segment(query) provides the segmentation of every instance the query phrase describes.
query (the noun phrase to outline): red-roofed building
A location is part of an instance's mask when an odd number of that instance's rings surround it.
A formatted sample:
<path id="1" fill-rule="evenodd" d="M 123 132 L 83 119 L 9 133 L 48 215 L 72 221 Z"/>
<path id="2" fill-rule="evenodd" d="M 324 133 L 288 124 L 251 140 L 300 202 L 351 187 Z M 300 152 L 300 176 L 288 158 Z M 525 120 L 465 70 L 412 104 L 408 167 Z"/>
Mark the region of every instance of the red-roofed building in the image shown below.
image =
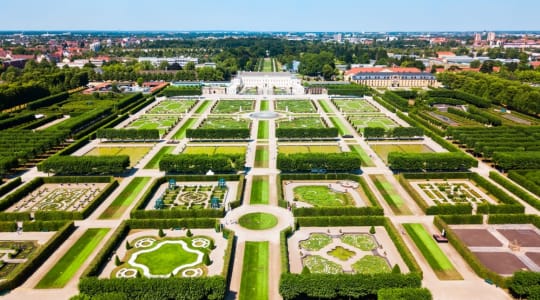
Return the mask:
<path id="1" fill-rule="evenodd" d="M 372 87 L 419 87 L 438 86 L 439 84 L 433 74 L 426 72 L 422 72 L 419 68 L 407 67 L 403 68 L 399 67 L 373 67 L 371 68 L 355 68 L 348 71 L 344 76 L 345 80 L 354 82 Z"/>
<path id="2" fill-rule="evenodd" d="M 540 67 L 540 61 L 532 61 L 531 63 L 530 61 L 530 66 L 534 68 L 535 69 L 539 67 Z"/>
<path id="3" fill-rule="evenodd" d="M 350 80 L 351 76 L 352 76 L 358 73 L 417 73 L 421 72 L 421 70 L 417 68 L 413 67 L 359 67 L 357 68 L 353 68 L 349 70 L 344 73 L 344 79 L 346 80 Z"/>
<path id="4" fill-rule="evenodd" d="M 456 55 L 455 53 L 448 51 L 441 51 L 437 52 L 437 57 L 440 58 L 455 57 Z"/>

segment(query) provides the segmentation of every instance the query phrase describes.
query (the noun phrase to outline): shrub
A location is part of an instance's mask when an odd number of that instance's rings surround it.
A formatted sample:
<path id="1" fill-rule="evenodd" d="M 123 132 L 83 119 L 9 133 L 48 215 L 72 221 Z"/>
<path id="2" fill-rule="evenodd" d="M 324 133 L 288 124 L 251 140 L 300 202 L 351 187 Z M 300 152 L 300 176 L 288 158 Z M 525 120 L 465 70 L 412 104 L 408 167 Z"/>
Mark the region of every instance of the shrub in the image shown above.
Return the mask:
<path id="1" fill-rule="evenodd" d="M 371 233 L 372 235 L 376 233 L 375 227 L 373 226 L 371 226 L 369 231 L 370 235 Z"/>
<path id="2" fill-rule="evenodd" d="M 387 288 L 383 289 L 380 289 L 377 294 L 378 300 L 431 300 L 432 298 L 431 292 L 425 288 Z"/>
<path id="3" fill-rule="evenodd" d="M 125 155 L 120 155 L 116 156 L 53 156 L 42 163 L 38 164 L 38 169 L 43 172 L 48 172 L 50 171 L 57 174 L 81 175 L 98 174 L 116 174 L 123 173 L 129 165 L 129 156 Z"/>

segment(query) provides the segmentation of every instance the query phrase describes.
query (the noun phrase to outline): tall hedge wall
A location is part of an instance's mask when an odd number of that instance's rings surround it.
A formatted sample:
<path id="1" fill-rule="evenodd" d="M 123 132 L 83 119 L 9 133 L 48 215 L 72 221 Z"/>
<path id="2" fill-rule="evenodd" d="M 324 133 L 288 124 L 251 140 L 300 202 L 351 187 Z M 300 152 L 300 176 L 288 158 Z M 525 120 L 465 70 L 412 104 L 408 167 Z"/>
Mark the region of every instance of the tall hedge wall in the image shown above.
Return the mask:
<path id="1" fill-rule="evenodd" d="M 462 153 L 456 153 L 452 152 L 444 153 L 412 153 L 390 152 L 388 155 L 388 164 L 393 170 L 406 171 L 465 171 L 472 167 L 476 167 L 479 162 L 475 159 Z"/>
<path id="2" fill-rule="evenodd" d="M 119 174 L 124 172 L 129 165 L 129 156 L 125 155 L 119 155 L 117 156 L 53 156 L 38 165 L 38 170 L 44 172 L 52 172 L 56 174 L 67 175 L 79 175 L 102 174 Z"/>
<path id="3" fill-rule="evenodd" d="M 180 154 L 178 155 L 168 154 L 163 157 L 159 163 L 160 170 L 166 172 L 190 174 L 204 174 L 211 170 L 216 173 L 232 173 L 243 169 L 245 164 L 245 156 L 240 154 L 218 154 L 214 155 L 200 154 Z"/>
<path id="4" fill-rule="evenodd" d="M 360 169 L 361 161 L 360 157 L 356 154 L 348 153 L 297 153 L 293 154 L 278 154 L 277 167 L 284 172 L 309 172 L 314 169 L 323 170 L 330 172 L 352 172 Z"/>

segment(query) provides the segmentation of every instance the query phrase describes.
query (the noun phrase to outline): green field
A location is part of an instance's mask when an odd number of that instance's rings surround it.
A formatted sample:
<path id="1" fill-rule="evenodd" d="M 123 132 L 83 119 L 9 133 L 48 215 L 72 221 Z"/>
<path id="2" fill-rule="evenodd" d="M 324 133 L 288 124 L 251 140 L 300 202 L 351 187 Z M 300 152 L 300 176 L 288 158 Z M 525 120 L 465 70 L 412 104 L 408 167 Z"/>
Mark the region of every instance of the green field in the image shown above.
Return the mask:
<path id="1" fill-rule="evenodd" d="M 142 194 L 143 189 L 151 179 L 150 177 L 135 177 L 124 189 L 117 197 L 113 202 L 101 215 L 98 219 L 119 219 L 129 206 L 136 198 L 138 195 Z"/>
<path id="2" fill-rule="evenodd" d="M 145 169 L 158 169 L 159 167 L 159 162 L 164 155 L 172 153 L 172 151 L 176 148 L 173 146 L 165 146 L 160 149 L 152 158 L 147 164 L 144 168 Z"/>
<path id="3" fill-rule="evenodd" d="M 40 281 L 35 288 L 39 289 L 62 288 L 69 282 L 76 272 L 80 269 L 82 265 L 102 239 L 103 239 L 110 229 L 106 228 L 93 228 L 87 230 L 73 245 L 65 254 L 47 273 Z"/>
<path id="4" fill-rule="evenodd" d="M 341 151 L 340 147 L 336 145 L 309 145 L 311 146 L 303 145 L 280 145 L 278 148 L 279 153 L 287 154 L 296 153 L 340 153 Z"/>
<path id="5" fill-rule="evenodd" d="M 338 246 L 336 247 L 330 251 L 327 252 L 327 254 L 342 261 L 346 261 L 348 260 L 355 255 L 355 252 L 347 249 L 341 246 Z"/>
<path id="6" fill-rule="evenodd" d="M 170 130 L 179 121 L 179 117 L 175 115 L 143 115 L 124 128 L 129 129 L 158 129 L 161 137 Z"/>
<path id="7" fill-rule="evenodd" d="M 269 155 L 268 146 L 257 146 L 256 149 L 255 159 L 255 163 L 254 167 L 257 168 L 267 168 L 269 164 Z"/>
<path id="8" fill-rule="evenodd" d="M 209 100 L 206 100 L 196 109 L 195 113 L 198 114 L 204 113 L 208 108 L 213 101 Z"/>
<path id="9" fill-rule="evenodd" d="M 216 106 L 212 109 L 212 113 L 221 114 L 226 114 L 242 112 L 253 111 L 254 106 L 255 102 L 252 100 L 219 100 Z"/>
<path id="10" fill-rule="evenodd" d="M 336 128 L 338 128 L 339 134 L 342 135 L 346 135 L 350 134 L 350 133 L 342 123 L 339 119 L 338 117 L 330 117 L 331 122 L 333 123 Z"/>
<path id="11" fill-rule="evenodd" d="M 238 120 L 231 118 L 209 118 L 204 120 L 202 124 L 197 128 L 204 129 L 240 129 L 249 128 L 251 122 L 247 119 L 238 119 Z"/>
<path id="12" fill-rule="evenodd" d="M 383 273 L 387 273 L 391 272 L 390 266 L 389 266 L 387 261 L 383 258 L 379 256 L 371 255 L 366 255 L 359 260 L 352 264 L 352 267 L 355 273 L 366 274 Z"/>
<path id="13" fill-rule="evenodd" d="M 269 229 L 275 227 L 278 223 L 278 219 L 274 215 L 266 213 L 249 213 L 242 216 L 238 219 L 238 223 L 243 227 L 253 230 L 264 230 Z"/>
<path id="14" fill-rule="evenodd" d="M 317 251 L 325 247 L 331 243 L 332 243 L 332 239 L 329 235 L 325 234 L 317 233 L 311 233 L 308 239 L 300 241 L 299 245 L 300 247 L 309 251 Z"/>
<path id="15" fill-rule="evenodd" d="M 295 118 L 289 121 L 290 120 L 285 120 L 276 122 L 276 126 L 280 128 L 326 128 L 321 118 L 315 117 L 304 117 L 302 118 Z"/>
<path id="16" fill-rule="evenodd" d="M 406 224 L 402 224 L 405 229 L 420 251 L 439 279 L 444 280 L 461 280 L 463 279 L 454 267 L 448 258 L 430 235 L 422 224 L 416 223 L 408 223 Z"/>
<path id="17" fill-rule="evenodd" d="M 374 167 L 376 166 L 368 155 L 360 146 L 356 145 L 350 145 L 349 143 L 349 149 L 350 147 L 351 151 L 357 153 L 360 157 L 362 162 L 362 166 L 370 167 Z"/>
<path id="18" fill-rule="evenodd" d="M 245 154 L 246 150 L 246 146 L 187 146 L 182 153 L 185 154 L 206 154 L 210 155 L 219 154 Z"/>
<path id="19" fill-rule="evenodd" d="M 250 197 L 250 204 L 269 204 L 269 184 L 268 180 L 269 180 L 268 176 L 253 176 L 252 187 Z"/>
<path id="20" fill-rule="evenodd" d="M 332 113 L 333 112 L 328 103 L 326 100 L 319 100 L 319 103 L 322 108 L 324 112 L 328 113 Z"/>
<path id="21" fill-rule="evenodd" d="M 373 181 L 376 187 L 379 191 L 394 213 L 397 215 L 409 215 L 413 213 L 410 210 L 406 205 L 404 201 L 395 189 L 391 183 L 387 181 L 384 175 L 370 175 L 371 180 Z"/>
<path id="22" fill-rule="evenodd" d="M 315 113 L 316 109 L 311 101 L 312 100 L 277 100 L 279 101 L 275 101 L 275 109 L 278 111 L 283 111 L 283 112 L 287 111 L 291 113 Z"/>
<path id="23" fill-rule="evenodd" d="M 333 102 L 340 111 L 347 113 L 368 113 L 379 112 L 379 110 L 367 101 L 363 99 L 334 99 Z"/>
<path id="24" fill-rule="evenodd" d="M 377 246 L 377 245 L 373 237 L 367 234 L 343 234 L 340 239 L 344 243 L 350 245 L 359 249 L 363 251 L 370 251 L 374 250 Z"/>
<path id="25" fill-rule="evenodd" d="M 248 242 L 245 243 L 245 248 L 243 260 L 242 275 L 239 296 L 239 300 L 255 300 L 253 299 L 262 300 L 269 299 L 268 291 L 269 269 L 269 242 Z"/>
<path id="26" fill-rule="evenodd" d="M 268 111 L 269 109 L 270 105 L 269 101 L 265 100 L 262 100 L 260 103 L 260 111 Z"/>
<path id="27" fill-rule="evenodd" d="M 387 117 L 383 114 L 372 114 L 368 115 L 359 115 L 349 116 L 348 119 L 351 124 L 358 132 L 363 132 L 364 127 L 378 127 L 383 128 L 386 130 L 394 128 L 399 126 L 395 122 Z"/>
<path id="28" fill-rule="evenodd" d="M 371 144 L 370 146 L 385 163 L 388 163 L 388 154 L 391 152 L 414 153 L 426 153 L 435 152 L 430 148 L 423 144 Z"/>
<path id="29" fill-rule="evenodd" d="M 170 244 L 164 244 L 158 249 L 154 251 L 143 253 L 137 256 L 135 262 L 139 264 L 147 266 L 152 275 L 167 275 L 172 273 L 177 267 L 195 262 L 198 256 L 196 253 L 185 251 L 181 245 L 177 243 L 172 243 Z"/>
<path id="30" fill-rule="evenodd" d="M 166 100 L 162 101 L 156 106 L 146 113 L 149 114 L 179 114 L 186 113 L 186 111 L 190 110 L 196 102 L 196 100 L 190 99 L 184 100 Z"/>
<path id="31" fill-rule="evenodd" d="M 328 186 L 316 185 L 310 186 L 299 186 L 294 188 L 294 200 L 304 202 L 312 205 L 316 207 L 329 207 L 354 206 L 355 203 L 352 197 L 349 193 L 341 193 L 332 191 Z"/>
<path id="32" fill-rule="evenodd" d="M 269 122 L 266 120 L 259 120 L 258 123 L 257 138 L 260 139 L 268 139 L 269 137 Z"/>
<path id="33" fill-rule="evenodd" d="M 150 151 L 151 147 L 97 147 L 84 154 L 86 156 L 109 156 L 128 155 L 130 159 L 130 167 L 134 166 Z"/>
<path id="34" fill-rule="evenodd" d="M 193 125 L 198 120 L 194 118 L 190 118 L 183 124 L 173 136 L 172 138 L 176 140 L 179 140 L 185 138 L 187 129 L 191 129 Z"/>
<path id="35" fill-rule="evenodd" d="M 343 274 L 343 269 L 341 265 L 322 257 L 318 255 L 309 255 L 304 257 L 302 261 L 303 265 L 307 267 L 310 271 L 310 273 L 323 274 Z"/>

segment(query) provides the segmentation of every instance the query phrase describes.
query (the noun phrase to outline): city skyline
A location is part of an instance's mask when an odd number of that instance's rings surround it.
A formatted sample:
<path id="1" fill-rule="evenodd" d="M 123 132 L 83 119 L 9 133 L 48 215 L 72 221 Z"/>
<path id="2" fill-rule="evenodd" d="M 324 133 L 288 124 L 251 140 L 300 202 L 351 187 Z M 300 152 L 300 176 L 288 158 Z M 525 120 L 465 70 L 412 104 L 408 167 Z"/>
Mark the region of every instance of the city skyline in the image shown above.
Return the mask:
<path id="1" fill-rule="evenodd" d="M 268 3 L 233 0 L 226 2 L 211 0 L 172 3 L 162 0 L 153 1 L 150 7 L 146 2 L 122 0 L 111 2 L 96 0 L 91 3 L 69 2 L 58 0 L 50 0 L 44 8 L 37 0 L 29 0 L 24 2 L 11 2 L 4 4 L 3 9 L 6 13 L 0 20 L 0 30 L 18 30 L 22 31 L 49 30 L 161 31 L 350 31 L 354 32 L 423 31 L 531 31 L 540 29 L 535 19 L 535 13 L 540 7 L 540 3 L 530 0 L 520 1 L 519 5 L 506 5 L 507 1 L 468 1 L 460 0 L 444 3 L 426 0 L 410 2 L 394 1 L 363 3 L 347 0 L 337 3 L 325 1 L 302 1 L 290 2 L 279 0 Z"/>

